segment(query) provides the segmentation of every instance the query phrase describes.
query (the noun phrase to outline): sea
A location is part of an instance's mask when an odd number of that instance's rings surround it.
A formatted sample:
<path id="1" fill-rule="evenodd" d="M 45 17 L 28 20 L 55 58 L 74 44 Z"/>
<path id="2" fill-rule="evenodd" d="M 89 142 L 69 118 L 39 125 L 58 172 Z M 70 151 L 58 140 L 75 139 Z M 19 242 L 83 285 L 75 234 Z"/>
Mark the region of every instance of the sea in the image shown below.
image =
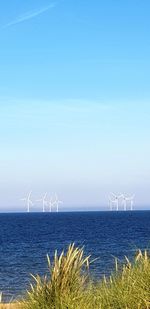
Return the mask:
<path id="1" fill-rule="evenodd" d="M 23 297 L 31 282 L 31 274 L 37 274 L 44 275 L 48 273 L 47 258 L 47 254 L 53 259 L 54 252 L 57 248 L 58 253 L 67 248 L 70 243 L 75 243 L 76 246 L 84 247 L 85 255 L 91 255 L 91 260 L 96 259 L 91 265 L 90 273 L 94 280 L 101 279 L 104 275 L 109 276 L 114 268 L 116 256 L 121 264 L 124 260 L 125 255 L 132 260 L 138 249 L 144 250 L 150 248 L 150 211 L 104 212 L 100 212 L 75 212 L 53 213 L 14 213 L 0 214 L 0 292 L 3 292 L 3 301 L 15 300 Z"/>

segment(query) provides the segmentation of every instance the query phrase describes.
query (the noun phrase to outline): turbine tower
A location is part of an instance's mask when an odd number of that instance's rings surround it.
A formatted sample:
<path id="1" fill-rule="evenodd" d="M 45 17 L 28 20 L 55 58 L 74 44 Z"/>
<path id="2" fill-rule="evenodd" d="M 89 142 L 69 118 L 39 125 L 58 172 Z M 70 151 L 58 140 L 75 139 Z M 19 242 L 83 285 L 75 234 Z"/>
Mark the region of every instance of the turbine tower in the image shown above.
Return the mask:
<path id="1" fill-rule="evenodd" d="M 130 202 L 130 209 L 132 212 L 133 208 L 133 204 L 134 196 L 136 195 L 131 196 L 127 196 L 123 195 L 123 207 L 124 211 L 127 211 L 128 210 L 127 207 L 129 204 Z"/>
<path id="2" fill-rule="evenodd" d="M 56 211 L 58 214 L 59 210 L 59 204 L 62 204 L 63 202 L 59 200 L 57 194 L 55 194 L 55 199 L 54 203 L 56 206 Z"/>
<path id="3" fill-rule="evenodd" d="M 116 205 L 116 211 L 119 211 L 119 200 L 124 196 L 122 194 L 118 195 L 117 195 L 113 193 L 110 194 L 113 196 L 113 201 L 112 199 L 113 203 L 117 204 Z"/>
<path id="4" fill-rule="evenodd" d="M 53 202 L 53 197 L 51 197 L 49 203 L 49 212 L 52 212 L 52 207 L 54 206 L 55 202 L 54 200 Z"/>
<path id="5" fill-rule="evenodd" d="M 116 205 L 116 201 L 112 199 L 109 197 L 109 208 L 111 212 L 113 209 L 113 205 L 117 206 Z"/>
<path id="6" fill-rule="evenodd" d="M 27 197 L 28 198 L 24 198 L 20 200 L 27 202 L 26 203 L 27 205 L 27 211 L 29 214 L 30 210 L 30 206 L 33 206 L 34 205 L 30 198 L 31 198 L 32 191 L 30 191 L 30 192 Z"/>
<path id="7" fill-rule="evenodd" d="M 42 198 L 36 201 L 41 202 L 42 202 L 42 211 L 45 212 L 45 208 L 48 204 L 47 200 L 46 202 L 47 193 L 45 193 L 43 197 L 44 198 Z"/>
<path id="8" fill-rule="evenodd" d="M 127 201 L 128 201 L 127 197 L 123 196 L 123 207 L 124 211 L 127 211 Z"/>
<path id="9" fill-rule="evenodd" d="M 126 201 L 130 203 L 130 210 L 132 211 L 133 210 L 133 206 L 134 200 L 135 195 L 129 197 L 128 198 L 127 196 Z"/>

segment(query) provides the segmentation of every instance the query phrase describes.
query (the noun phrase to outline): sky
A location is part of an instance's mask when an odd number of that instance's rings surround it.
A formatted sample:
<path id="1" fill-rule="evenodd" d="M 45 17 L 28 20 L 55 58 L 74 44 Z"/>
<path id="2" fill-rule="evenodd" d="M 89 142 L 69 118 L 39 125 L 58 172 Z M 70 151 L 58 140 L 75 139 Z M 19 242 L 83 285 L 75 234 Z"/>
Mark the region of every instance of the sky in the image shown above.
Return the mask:
<path id="1" fill-rule="evenodd" d="M 28 194 L 32 189 L 32 198 L 34 202 L 33 211 L 40 210 L 40 205 L 35 201 L 47 191 L 50 197 L 55 191 L 63 202 L 61 206 L 62 210 L 99 210 L 108 209 L 108 196 L 110 192 L 130 194 L 135 193 L 135 209 L 150 209 L 150 145 L 149 141 L 150 131 L 150 37 L 149 0 L 134 0 L 130 1 L 108 0 L 104 1 L 92 0 L 61 0 L 55 1 L 41 0 L 11 1 L 5 0 L 0 5 L 0 211 L 25 211 L 26 207 L 20 199 Z"/>

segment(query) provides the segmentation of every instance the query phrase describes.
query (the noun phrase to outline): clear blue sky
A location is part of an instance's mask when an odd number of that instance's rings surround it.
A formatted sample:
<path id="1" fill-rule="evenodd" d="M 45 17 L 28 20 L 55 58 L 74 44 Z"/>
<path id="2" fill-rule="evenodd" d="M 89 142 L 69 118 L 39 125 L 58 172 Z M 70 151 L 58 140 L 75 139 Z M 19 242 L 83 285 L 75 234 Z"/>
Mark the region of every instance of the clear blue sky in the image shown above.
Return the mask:
<path id="1" fill-rule="evenodd" d="M 137 207 L 148 207 L 150 203 L 150 145 L 149 141 L 150 133 L 150 22 L 149 14 L 150 10 L 150 1 L 132 0 L 121 1 L 117 0 L 93 1 L 84 0 L 69 1 L 71 0 L 53 1 L 41 0 L 11 1 L 6 0 L 1 3 L 0 18 L 0 147 L 0 204 L 1 210 L 9 210 L 24 209 L 20 202 L 20 197 L 24 196 L 31 188 L 34 193 L 33 199 L 47 191 L 51 193 L 56 191 L 64 202 L 64 207 L 72 209 L 82 209 L 86 204 L 89 209 L 93 207 L 101 209 L 107 206 L 107 196 L 110 191 L 130 193 L 135 193 Z"/>

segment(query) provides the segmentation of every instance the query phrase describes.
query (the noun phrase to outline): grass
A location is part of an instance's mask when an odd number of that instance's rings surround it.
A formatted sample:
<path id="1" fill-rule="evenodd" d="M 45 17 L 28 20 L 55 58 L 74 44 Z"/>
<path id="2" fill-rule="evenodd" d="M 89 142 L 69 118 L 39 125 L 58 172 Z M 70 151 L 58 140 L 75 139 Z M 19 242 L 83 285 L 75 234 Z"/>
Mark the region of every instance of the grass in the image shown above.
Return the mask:
<path id="1" fill-rule="evenodd" d="M 43 279 L 39 276 L 33 277 L 35 284 L 31 286 L 30 292 L 29 290 L 27 299 L 24 303 L 24 308 L 30 309 L 31 308 L 39 309 L 40 308 L 64 308 L 74 308 L 73 305 L 81 299 L 88 279 L 89 257 L 84 257 L 83 249 L 75 248 L 74 244 L 70 245 L 66 254 L 65 255 L 64 250 L 58 258 L 57 252 L 56 250 L 54 258 L 54 262 L 52 264 L 48 256 L 49 275 L 44 277 Z"/>
<path id="2" fill-rule="evenodd" d="M 0 304 L 0 309 L 19 309 L 20 308 L 21 309 L 21 305 L 22 307 L 21 303 L 20 305 L 15 303 L 10 303 L 8 304 Z"/>
<path id="3" fill-rule="evenodd" d="M 52 264 L 48 256 L 48 263 L 49 273 L 43 279 L 39 276 L 33 277 L 33 281 L 27 294 L 26 297 L 19 308 L 24 309 L 150 309 L 150 259 L 147 252 L 143 252 L 139 251 L 135 258 L 134 262 L 132 264 L 126 257 L 124 263 L 121 267 L 116 259 L 116 268 L 110 278 L 105 278 L 94 284 L 89 277 L 89 273 L 90 257 L 85 257 L 83 248 L 76 248 L 72 243 L 65 254 L 64 250 L 59 257 L 56 251 L 55 253 L 54 260 Z"/>

